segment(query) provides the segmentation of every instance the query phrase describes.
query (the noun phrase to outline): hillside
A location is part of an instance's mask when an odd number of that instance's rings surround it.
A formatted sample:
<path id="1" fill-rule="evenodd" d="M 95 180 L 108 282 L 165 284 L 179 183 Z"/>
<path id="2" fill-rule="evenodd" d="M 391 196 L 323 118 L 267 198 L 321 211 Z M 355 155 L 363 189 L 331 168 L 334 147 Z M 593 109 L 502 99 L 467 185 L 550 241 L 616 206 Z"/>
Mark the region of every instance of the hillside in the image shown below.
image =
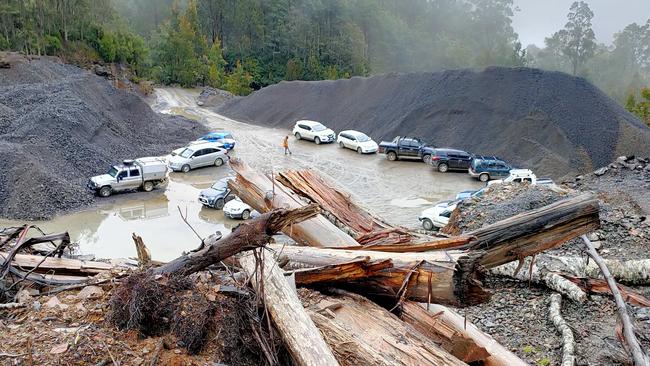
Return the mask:
<path id="1" fill-rule="evenodd" d="M 508 68 L 492 67 L 483 71 L 459 70 L 431 73 L 390 74 L 343 80 L 307 82 L 300 81 L 284 82 L 264 88 L 247 97 L 233 100 L 218 110 L 226 116 L 262 125 L 289 128 L 298 118 L 317 119 L 337 131 L 350 128 L 364 131 L 376 140 L 391 139 L 396 135 L 417 135 L 438 146 L 462 148 L 474 153 L 498 155 L 520 166 L 532 167 L 541 174 L 561 177 L 577 172 L 587 171 L 607 164 L 620 154 L 650 154 L 650 129 L 586 80 L 562 73 L 526 68 Z"/>

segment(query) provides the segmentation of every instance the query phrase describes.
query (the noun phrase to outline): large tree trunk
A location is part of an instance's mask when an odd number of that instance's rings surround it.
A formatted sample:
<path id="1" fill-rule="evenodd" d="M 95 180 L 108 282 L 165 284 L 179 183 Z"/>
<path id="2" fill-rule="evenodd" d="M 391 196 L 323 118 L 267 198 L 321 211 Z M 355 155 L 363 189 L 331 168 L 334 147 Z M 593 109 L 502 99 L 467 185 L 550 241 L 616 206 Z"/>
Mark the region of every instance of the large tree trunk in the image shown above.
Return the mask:
<path id="1" fill-rule="evenodd" d="M 591 194 L 566 200 L 504 220 L 470 233 L 476 240 L 462 246 L 465 250 L 435 251 L 416 253 L 394 253 L 364 250 L 323 249 L 300 247 L 274 247 L 276 251 L 288 257 L 293 268 L 316 267 L 340 265 L 362 257 L 374 262 L 390 260 L 391 266 L 370 266 L 371 271 L 366 268 L 358 268 L 352 272 L 356 277 L 350 275 L 347 285 L 341 276 L 348 275 L 349 270 L 328 270 L 340 277 L 334 280 L 323 275 L 324 269 L 301 270 L 299 276 L 301 280 L 310 277 L 311 284 L 320 283 L 344 282 L 341 285 L 370 296 L 385 296 L 397 299 L 402 298 L 423 302 L 433 302 L 458 306 L 485 302 L 490 297 L 481 284 L 484 270 L 552 248 L 599 225 L 597 200 Z"/>
<path id="2" fill-rule="evenodd" d="M 237 173 L 237 178 L 229 183 L 231 190 L 244 201 L 260 212 L 267 212 L 273 209 L 280 208 L 288 209 L 301 207 L 306 205 L 299 197 L 282 185 L 268 177 L 253 170 L 240 160 L 232 159 L 230 163 L 231 168 Z M 292 238 L 300 245 L 307 245 L 317 247 L 342 247 L 359 245 L 353 238 L 340 230 L 320 214 L 312 219 L 292 225 L 284 229 L 284 233 Z"/>
<path id="3" fill-rule="evenodd" d="M 199 250 L 179 257 L 168 263 L 154 269 L 154 274 L 174 274 L 187 275 L 198 271 L 240 252 L 264 246 L 269 243 L 272 235 L 282 230 L 286 227 L 303 221 L 313 217 L 317 214 L 319 208 L 315 205 L 310 205 L 291 210 L 280 209 L 268 212 L 258 217 L 238 225 L 230 234 L 224 237 L 209 237 Z"/>
<path id="4" fill-rule="evenodd" d="M 296 294 L 284 277 L 283 271 L 279 268 L 272 255 L 268 250 L 262 249 L 260 256 L 261 260 L 258 262 L 252 253 L 243 255 L 239 260 L 243 269 L 250 278 L 253 285 L 259 292 L 272 319 L 295 363 L 302 366 L 322 366 L 339 365 L 328 345 L 306 312 Z"/>
<path id="5" fill-rule="evenodd" d="M 431 339 L 453 355 L 465 362 L 472 362 L 481 361 L 484 366 L 523 366 L 527 364 L 514 354 L 505 348 L 490 336 L 482 331 L 452 310 L 441 305 L 432 304 L 428 305 L 429 311 L 420 304 L 407 301 L 402 305 L 401 318 L 417 330 Z"/>
<path id="6" fill-rule="evenodd" d="M 401 365 L 466 365 L 464 363 L 441 348 L 433 341 L 401 321 L 394 315 L 385 309 L 361 296 L 336 290 L 337 295 L 326 296 L 313 291 L 303 298 L 303 304 L 342 365 L 386 366 Z"/>

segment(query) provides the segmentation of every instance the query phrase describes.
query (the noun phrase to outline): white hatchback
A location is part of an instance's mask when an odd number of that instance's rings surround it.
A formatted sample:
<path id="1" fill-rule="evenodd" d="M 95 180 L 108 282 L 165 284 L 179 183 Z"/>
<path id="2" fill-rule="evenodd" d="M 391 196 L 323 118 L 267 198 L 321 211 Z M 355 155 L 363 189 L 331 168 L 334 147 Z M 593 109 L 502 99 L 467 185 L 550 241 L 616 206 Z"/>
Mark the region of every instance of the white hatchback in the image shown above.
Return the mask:
<path id="1" fill-rule="evenodd" d="M 317 144 L 333 142 L 335 141 L 335 135 L 334 131 L 328 128 L 319 122 L 307 120 L 300 120 L 296 122 L 296 123 L 292 132 L 296 139 L 301 140 L 301 139 L 312 140 Z"/>
<path id="2" fill-rule="evenodd" d="M 376 153 L 378 150 L 378 144 L 365 134 L 361 132 L 353 130 L 344 130 L 346 131 L 341 131 L 338 135 L 337 141 L 340 147 L 344 148 L 348 148 L 356 151 L 360 154 L 367 153 Z"/>

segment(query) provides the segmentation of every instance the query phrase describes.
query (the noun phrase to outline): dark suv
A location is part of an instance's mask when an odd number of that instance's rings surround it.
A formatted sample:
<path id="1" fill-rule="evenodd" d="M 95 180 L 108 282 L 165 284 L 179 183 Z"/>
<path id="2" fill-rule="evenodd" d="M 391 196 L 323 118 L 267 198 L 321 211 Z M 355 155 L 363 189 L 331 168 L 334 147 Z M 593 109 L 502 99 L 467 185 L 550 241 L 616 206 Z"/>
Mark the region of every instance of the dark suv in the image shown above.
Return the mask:
<path id="1" fill-rule="evenodd" d="M 469 169 L 469 174 L 474 177 L 478 178 L 482 182 L 486 182 L 492 179 L 500 179 L 508 176 L 510 171 L 513 167 L 501 159 L 495 156 L 486 156 L 476 155 L 474 158 Z"/>
<path id="2" fill-rule="evenodd" d="M 465 151 L 445 148 L 438 148 L 433 150 L 430 160 L 431 165 L 440 172 L 446 172 L 449 170 L 468 170 L 472 160 L 472 155 Z"/>

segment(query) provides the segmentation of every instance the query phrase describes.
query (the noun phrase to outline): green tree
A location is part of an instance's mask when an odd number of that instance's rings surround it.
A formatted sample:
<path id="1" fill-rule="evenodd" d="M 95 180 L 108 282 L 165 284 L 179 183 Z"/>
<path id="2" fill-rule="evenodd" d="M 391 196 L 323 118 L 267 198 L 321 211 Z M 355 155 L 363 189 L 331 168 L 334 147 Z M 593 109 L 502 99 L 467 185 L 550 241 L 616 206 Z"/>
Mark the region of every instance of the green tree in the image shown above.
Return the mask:
<path id="1" fill-rule="evenodd" d="M 208 64 L 208 72 L 206 84 L 216 88 L 220 88 L 224 82 L 225 74 L 224 68 L 227 64 L 223 57 L 221 46 L 221 44 L 218 38 L 215 38 L 211 46 L 207 56 Z"/>
<path id="2" fill-rule="evenodd" d="M 250 94 L 252 90 L 250 86 L 252 81 L 252 77 L 249 73 L 245 71 L 240 61 L 237 61 L 235 68 L 226 78 L 225 89 L 230 92 L 236 95 L 246 95 Z"/>
<path id="3" fill-rule="evenodd" d="M 586 2 L 582 1 L 576 1 L 571 5 L 570 10 L 567 16 L 568 20 L 564 28 L 553 35 L 552 39 L 560 45 L 562 54 L 570 60 L 573 74 L 576 76 L 580 68 L 585 62 L 593 56 L 596 48 L 595 35 L 592 29 L 592 25 L 591 21 L 594 15 Z"/>
<path id="4" fill-rule="evenodd" d="M 632 94 L 629 95 L 626 104 L 626 109 L 637 116 L 649 126 L 650 126 L 650 88 L 645 87 L 640 90 L 640 99 L 637 103 L 635 96 Z"/>

